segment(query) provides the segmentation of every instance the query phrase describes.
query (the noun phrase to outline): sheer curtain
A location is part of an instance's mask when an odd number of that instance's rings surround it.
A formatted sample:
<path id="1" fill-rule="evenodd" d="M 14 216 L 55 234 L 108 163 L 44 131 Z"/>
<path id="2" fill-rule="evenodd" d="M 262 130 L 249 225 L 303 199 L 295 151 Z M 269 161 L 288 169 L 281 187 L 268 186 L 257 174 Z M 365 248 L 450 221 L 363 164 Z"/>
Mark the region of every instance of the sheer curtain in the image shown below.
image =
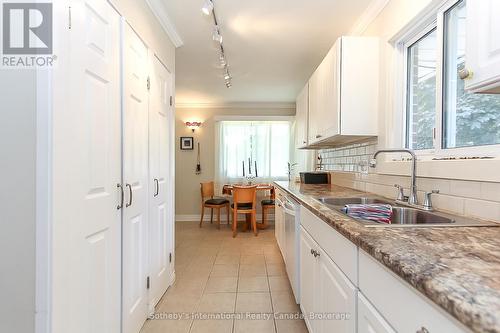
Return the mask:
<path id="1" fill-rule="evenodd" d="M 258 177 L 254 182 L 268 182 L 287 179 L 287 164 L 290 159 L 290 122 L 286 121 L 218 121 L 216 128 L 216 182 L 219 187 L 227 183 L 242 182 L 246 180 L 243 175 L 243 162 L 245 167 L 245 175 L 249 175 L 249 160 L 250 160 L 252 174 L 255 175 L 255 166 L 257 166 Z"/>

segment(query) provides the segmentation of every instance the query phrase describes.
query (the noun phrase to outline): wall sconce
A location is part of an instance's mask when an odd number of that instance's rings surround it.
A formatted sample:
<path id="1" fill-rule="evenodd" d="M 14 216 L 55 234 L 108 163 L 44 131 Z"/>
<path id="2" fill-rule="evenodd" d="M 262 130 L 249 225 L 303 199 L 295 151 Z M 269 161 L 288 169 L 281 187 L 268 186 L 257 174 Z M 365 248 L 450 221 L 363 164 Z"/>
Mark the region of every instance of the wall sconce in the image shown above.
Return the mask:
<path id="1" fill-rule="evenodd" d="M 194 122 L 186 122 L 185 125 L 192 130 L 193 134 L 194 133 L 196 129 L 200 127 L 202 123 L 200 122 L 192 121 Z"/>

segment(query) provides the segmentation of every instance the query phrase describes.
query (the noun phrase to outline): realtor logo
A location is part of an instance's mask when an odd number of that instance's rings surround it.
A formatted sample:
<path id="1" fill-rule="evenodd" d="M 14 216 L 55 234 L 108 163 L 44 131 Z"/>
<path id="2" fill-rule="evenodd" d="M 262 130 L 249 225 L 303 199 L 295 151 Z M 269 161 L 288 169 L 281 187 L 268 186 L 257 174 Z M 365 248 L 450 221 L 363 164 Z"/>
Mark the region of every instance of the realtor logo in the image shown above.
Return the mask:
<path id="1" fill-rule="evenodd" d="M 53 59 L 53 7 L 52 3 L 35 3 L 13 2 L 8 1 L 2 4 L 2 46 L 3 48 L 2 67 L 36 67 L 51 66 Z"/>

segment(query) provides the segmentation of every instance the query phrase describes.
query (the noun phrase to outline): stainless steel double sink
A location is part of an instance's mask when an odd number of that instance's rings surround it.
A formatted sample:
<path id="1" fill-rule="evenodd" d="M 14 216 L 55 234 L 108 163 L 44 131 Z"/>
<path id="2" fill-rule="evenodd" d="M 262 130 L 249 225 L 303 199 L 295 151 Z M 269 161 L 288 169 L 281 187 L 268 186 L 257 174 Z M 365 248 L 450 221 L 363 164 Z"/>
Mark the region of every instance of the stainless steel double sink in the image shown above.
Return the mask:
<path id="1" fill-rule="evenodd" d="M 338 211 L 347 216 L 351 217 L 344 212 L 344 206 L 351 204 L 391 204 L 393 213 L 390 224 L 380 223 L 359 219 L 353 219 L 368 227 L 450 227 L 495 226 L 500 226 L 500 225 L 492 222 L 468 219 L 460 216 L 455 216 L 439 212 L 430 212 L 411 207 L 407 207 L 390 201 L 374 197 L 358 197 L 344 198 L 323 197 L 315 199 L 332 209 Z"/>

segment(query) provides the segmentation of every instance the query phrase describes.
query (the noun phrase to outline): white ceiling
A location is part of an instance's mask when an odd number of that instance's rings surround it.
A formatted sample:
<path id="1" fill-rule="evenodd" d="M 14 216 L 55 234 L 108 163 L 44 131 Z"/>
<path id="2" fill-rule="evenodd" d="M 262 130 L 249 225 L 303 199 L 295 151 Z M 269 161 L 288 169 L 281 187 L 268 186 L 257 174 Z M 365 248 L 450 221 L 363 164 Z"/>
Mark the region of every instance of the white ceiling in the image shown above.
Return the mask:
<path id="1" fill-rule="evenodd" d="M 176 104 L 221 104 L 247 102 L 255 103 L 286 102 L 294 102 L 296 95 L 337 38 L 341 35 L 349 32 L 358 19 L 367 8 L 372 0 L 214 0 L 215 5 L 227 58 L 233 78 L 233 86 L 230 90 L 225 87 L 221 69 L 218 66 L 218 55 L 217 46 L 212 40 L 213 19 L 201 13 L 203 0 L 163 0 L 169 16 L 184 44 L 176 52 Z"/>

